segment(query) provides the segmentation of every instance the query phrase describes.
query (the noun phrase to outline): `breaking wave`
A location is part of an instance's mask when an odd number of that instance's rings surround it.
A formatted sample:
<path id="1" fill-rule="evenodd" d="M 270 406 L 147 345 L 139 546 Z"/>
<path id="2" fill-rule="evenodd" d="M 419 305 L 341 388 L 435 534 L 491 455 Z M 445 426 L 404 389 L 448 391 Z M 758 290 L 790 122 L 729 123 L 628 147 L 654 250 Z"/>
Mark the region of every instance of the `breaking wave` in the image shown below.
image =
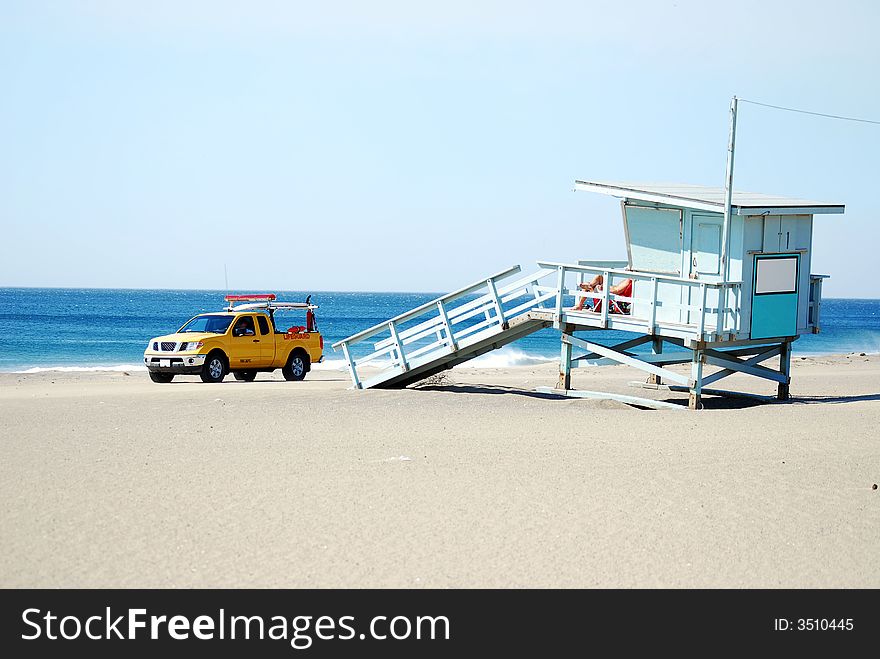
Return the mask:
<path id="1" fill-rule="evenodd" d="M 547 356 L 530 354 L 516 348 L 507 346 L 491 352 L 464 363 L 455 368 L 502 368 L 522 366 L 530 366 L 548 363 L 553 361 L 557 358 Z"/>
<path id="2" fill-rule="evenodd" d="M 146 370 L 145 366 L 141 364 L 119 364 L 115 365 L 85 366 L 64 366 L 34 367 L 23 370 L 10 371 L 17 374 L 33 374 L 45 372 L 67 372 L 71 373 L 78 372 L 99 372 L 103 371 L 118 372 Z"/>

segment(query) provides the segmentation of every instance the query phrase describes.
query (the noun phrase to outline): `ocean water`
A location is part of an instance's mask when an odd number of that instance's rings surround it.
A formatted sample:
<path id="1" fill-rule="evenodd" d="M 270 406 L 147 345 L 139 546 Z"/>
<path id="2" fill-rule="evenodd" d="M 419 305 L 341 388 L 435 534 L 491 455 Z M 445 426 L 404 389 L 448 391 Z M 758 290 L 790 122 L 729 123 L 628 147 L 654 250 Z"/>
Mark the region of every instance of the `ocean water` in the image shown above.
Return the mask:
<path id="1" fill-rule="evenodd" d="M 194 314 L 222 309 L 224 292 L 199 290 L 62 289 L 0 288 L 0 371 L 111 369 L 141 368 L 143 352 L 150 337 L 173 332 Z M 438 293 L 383 293 L 320 292 L 312 294 L 312 302 L 319 305 L 317 315 L 319 327 L 325 338 L 325 363 L 318 368 L 338 368 L 343 365 L 342 356 L 330 347 L 332 343 L 438 297 Z M 826 299 L 822 308 L 822 334 L 802 336 L 793 346 L 795 354 L 880 353 L 880 300 Z M 499 367 L 536 363 L 557 359 L 559 352 L 558 331 L 546 329 L 467 363 L 474 366 Z M 304 301 L 306 292 L 278 292 L 280 300 Z M 619 331 L 602 334 L 602 343 L 612 343 L 628 337 Z M 304 318 L 293 313 L 287 316 L 282 326 L 304 324 Z"/>

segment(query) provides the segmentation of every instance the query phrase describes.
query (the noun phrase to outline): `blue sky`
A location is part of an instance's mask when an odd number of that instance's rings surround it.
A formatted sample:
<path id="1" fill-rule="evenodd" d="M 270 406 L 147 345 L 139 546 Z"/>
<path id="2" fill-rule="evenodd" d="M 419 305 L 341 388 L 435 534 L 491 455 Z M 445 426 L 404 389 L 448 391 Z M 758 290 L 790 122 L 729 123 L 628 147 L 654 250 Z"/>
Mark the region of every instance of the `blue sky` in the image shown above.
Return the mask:
<path id="1" fill-rule="evenodd" d="M 172 288 L 223 288 L 225 263 L 232 289 L 447 291 L 519 262 L 528 270 L 538 259 L 626 258 L 616 199 L 570 191 L 575 178 L 723 184 L 730 96 L 879 120 L 880 11 L 874 2 L 483 2 L 73 2 L 3 1 L 0 5 L 0 285 Z M 847 215 L 816 218 L 813 272 L 833 275 L 824 288 L 827 296 L 880 297 L 878 245 L 880 126 L 833 121 L 742 104 L 738 126 L 735 188 L 846 203 Z"/>

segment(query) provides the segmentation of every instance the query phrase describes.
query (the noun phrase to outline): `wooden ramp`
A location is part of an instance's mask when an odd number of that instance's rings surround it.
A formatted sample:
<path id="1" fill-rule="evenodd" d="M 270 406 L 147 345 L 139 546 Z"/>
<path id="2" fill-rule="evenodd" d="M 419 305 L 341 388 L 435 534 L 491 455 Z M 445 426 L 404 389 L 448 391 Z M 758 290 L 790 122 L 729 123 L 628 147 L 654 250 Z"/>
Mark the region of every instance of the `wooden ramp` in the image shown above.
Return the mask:
<path id="1" fill-rule="evenodd" d="M 556 273 L 555 269 L 544 269 L 525 277 L 516 277 L 520 272 L 520 266 L 515 266 L 430 302 L 334 344 L 334 349 L 343 350 L 354 388 L 401 388 L 508 344 L 541 329 L 552 326 L 558 290 L 537 285 L 540 280 Z M 369 354 L 355 357 L 355 346 L 367 342 Z M 362 344 L 358 352 L 364 353 Z"/>
<path id="2" fill-rule="evenodd" d="M 552 325 L 551 321 L 530 318 L 528 313 L 511 320 L 509 328 L 500 330 L 473 342 L 465 341 L 465 346 L 438 356 L 432 355 L 423 359 L 415 360 L 409 363 L 409 369 L 405 371 L 398 369 L 398 373 L 385 373 L 364 383 L 364 387 L 387 388 L 399 388 L 407 386 L 491 351 L 500 348 L 529 334 Z"/>

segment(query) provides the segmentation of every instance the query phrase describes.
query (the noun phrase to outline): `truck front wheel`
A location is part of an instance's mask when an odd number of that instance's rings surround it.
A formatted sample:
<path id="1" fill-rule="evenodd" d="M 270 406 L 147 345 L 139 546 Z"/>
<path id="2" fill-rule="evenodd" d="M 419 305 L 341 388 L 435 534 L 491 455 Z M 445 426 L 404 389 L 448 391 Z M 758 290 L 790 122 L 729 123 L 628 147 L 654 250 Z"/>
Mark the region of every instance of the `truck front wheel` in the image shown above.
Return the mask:
<path id="1" fill-rule="evenodd" d="M 226 365 L 221 353 L 212 353 L 206 359 L 200 375 L 202 381 L 208 383 L 217 383 L 222 382 L 226 374 Z"/>
<path id="2" fill-rule="evenodd" d="M 289 381 L 299 381 L 304 379 L 309 367 L 309 359 L 308 355 L 298 350 L 293 352 L 289 358 L 287 363 L 282 369 L 282 373 L 285 379 Z"/>

